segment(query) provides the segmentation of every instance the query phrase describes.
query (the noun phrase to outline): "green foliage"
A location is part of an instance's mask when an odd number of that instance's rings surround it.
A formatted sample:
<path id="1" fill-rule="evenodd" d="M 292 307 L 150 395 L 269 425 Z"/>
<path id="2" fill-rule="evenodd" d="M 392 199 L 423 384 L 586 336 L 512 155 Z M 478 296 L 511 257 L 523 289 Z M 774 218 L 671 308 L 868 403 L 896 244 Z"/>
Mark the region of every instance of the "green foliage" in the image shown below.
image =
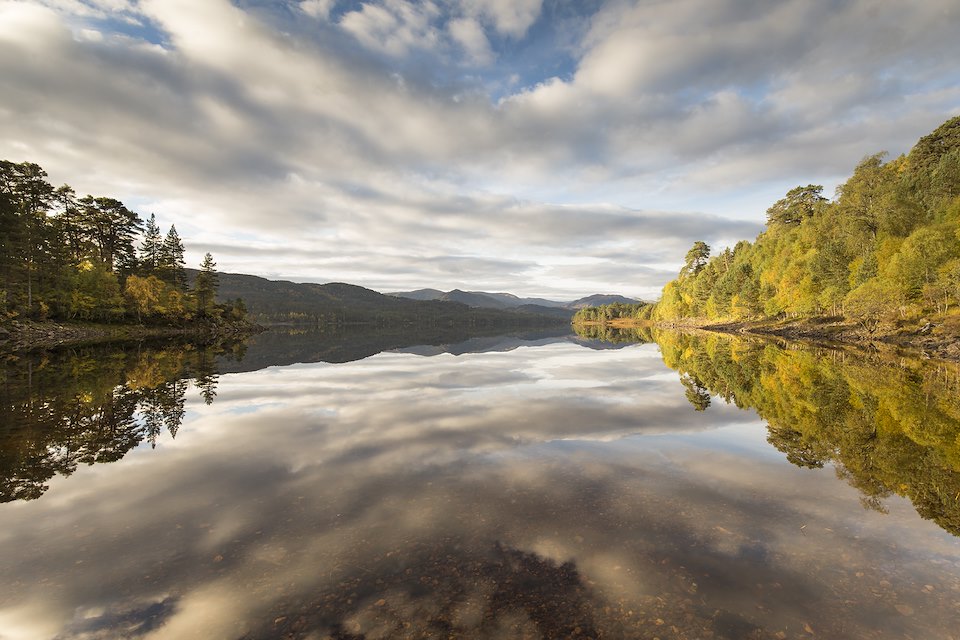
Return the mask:
<path id="1" fill-rule="evenodd" d="M 245 307 L 242 301 L 215 305 L 216 281 L 211 255 L 207 254 L 210 270 L 204 277 L 196 297 L 200 306 L 187 294 L 183 244 L 173 226 L 163 239 L 152 214 L 145 227 L 138 215 L 115 198 L 87 196 L 79 199 L 68 184 L 55 189 L 46 181 L 46 173 L 37 164 L 0 161 L 0 320 L 22 317 L 39 319 L 158 322 L 179 324 L 193 318 L 197 313 L 206 318 L 244 319 Z M 139 253 L 135 248 L 140 236 Z"/>
<path id="2" fill-rule="evenodd" d="M 918 142 L 910 154 L 885 162 L 884 152 L 863 158 L 847 181 L 837 189 L 836 201 L 827 202 L 819 185 L 796 186 L 768 210 L 768 228 L 752 243 L 743 242 L 705 261 L 702 241 L 691 249 L 677 278 L 666 285 L 651 317 L 659 321 L 675 321 L 690 317 L 708 320 L 744 320 L 775 316 L 845 316 L 875 328 L 879 322 L 920 314 L 946 313 L 960 305 L 954 262 L 960 256 L 960 120 L 955 117 Z"/>
<path id="3" fill-rule="evenodd" d="M 790 190 L 783 199 L 779 200 L 767 210 L 768 224 L 794 225 L 799 224 L 814 214 L 822 203 L 827 201 L 821 194 L 823 189 L 821 185 L 798 186 Z"/>
<path id="4" fill-rule="evenodd" d="M 94 262 L 87 265 L 76 273 L 68 304 L 68 319 L 76 319 L 94 321 L 115 321 L 124 315 L 124 303 L 116 274 L 110 271 L 101 262 Z"/>
<path id="5" fill-rule="evenodd" d="M 868 329 L 873 330 L 883 322 L 893 320 L 905 301 L 896 295 L 895 290 L 884 286 L 878 279 L 874 278 L 863 283 L 848 294 L 845 299 L 845 311 L 849 317 L 856 320 Z"/>
<path id="6" fill-rule="evenodd" d="M 702 241 L 696 241 L 685 257 L 685 264 L 683 272 L 689 275 L 696 275 L 708 264 L 710 252 L 710 247 Z"/>
<path id="7" fill-rule="evenodd" d="M 187 298 L 183 292 L 153 275 L 142 277 L 131 275 L 126 280 L 125 295 L 129 308 L 136 312 L 138 322 L 163 320 L 174 321 L 178 319 L 190 319 L 190 314 Z"/>
<path id="8" fill-rule="evenodd" d="M 649 318 L 649 313 L 652 306 L 648 303 L 629 304 L 618 302 L 594 307 L 585 307 L 578 310 L 570 321 L 574 324 L 593 323 L 604 324 L 611 320 L 618 319 L 644 320 Z"/>

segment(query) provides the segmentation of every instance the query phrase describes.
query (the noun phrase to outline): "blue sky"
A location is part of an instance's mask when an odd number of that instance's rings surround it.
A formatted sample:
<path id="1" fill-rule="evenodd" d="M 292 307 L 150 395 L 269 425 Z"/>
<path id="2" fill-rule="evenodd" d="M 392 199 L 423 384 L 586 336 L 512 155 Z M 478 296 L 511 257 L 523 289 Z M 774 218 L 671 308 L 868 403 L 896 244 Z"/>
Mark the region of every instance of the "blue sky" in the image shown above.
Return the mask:
<path id="1" fill-rule="evenodd" d="M 960 11 L 953 0 L 906 3 L 889 0 L 687 0 L 642 2 L 621 0 L 282 1 L 248 0 L 0 0 L 0 158 L 39 162 L 57 183 L 69 182 L 78 192 L 118 197 L 141 213 L 180 229 L 192 263 L 211 250 L 221 269 L 303 281 L 347 281 L 385 291 L 424 287 L 494 290 L 567 299 L 601 291 L 654 298 L 695 239 L 719 248 L 760 232 L 767 206 L 796 184 L 822 183 L 830 193 L 864 155 L 885 150 L 897 155 L 960 109 Z"/>

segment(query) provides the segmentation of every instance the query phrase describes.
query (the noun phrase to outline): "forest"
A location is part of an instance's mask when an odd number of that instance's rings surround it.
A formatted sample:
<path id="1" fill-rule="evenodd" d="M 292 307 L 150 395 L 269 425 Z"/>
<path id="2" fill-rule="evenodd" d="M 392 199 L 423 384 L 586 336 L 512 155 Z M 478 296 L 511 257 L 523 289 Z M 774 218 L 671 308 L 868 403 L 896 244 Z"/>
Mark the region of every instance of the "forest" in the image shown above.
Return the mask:
<path id="1" fill-rule="evenodd" d="M 70 185 L 55 187 L 47 181 L 47 173 L 36 163 L 1 160 L 0 165 L 0 322 L 16 319 L 181 325 L 188 321 L 244 320 L 246 313 L 242 299 L 219 305 L 216 301 L 218 276 L 212 256 L 207 253 L 191 287 L 188 283 L 183 243 L 173 225 L 163 236 L 153 215 L 145 222 L 119 200 L 110 197 L 78 196 Z"/>
<path id="2" fill-rule="evenodd" d="M 658 321 L 734 321 L 826 317 L 852 322 L 871 332 L 929 323 L 951 325 L 960 333 L 960 117 L 954 117 L 920 140 L 909 153 L 887 161 L 885 152 L 867 156 L 856 167 L 851 177 L 837 188 L 833 201 L 824 196 L 822 185 L 796 186 L 767 210 L 767 227 L 752 243 L 745 240 L 712 256 L 710 247 L 702 241 L 694 243 L 677 278 L 666 284 L 659 303 L 631 316 Z"/>
<path id="3" fill-rule="evenodd" d="M 646 319 L 650 311 L 650 303 L 643 302 L 634 304 L 615 302 L 610 304 L 580 308 L 574 315 L 571 321 L 574 324 L 590 324 L 597 323 L 604 324 L 608 321 L 619 318 L 632 319 Z"/>

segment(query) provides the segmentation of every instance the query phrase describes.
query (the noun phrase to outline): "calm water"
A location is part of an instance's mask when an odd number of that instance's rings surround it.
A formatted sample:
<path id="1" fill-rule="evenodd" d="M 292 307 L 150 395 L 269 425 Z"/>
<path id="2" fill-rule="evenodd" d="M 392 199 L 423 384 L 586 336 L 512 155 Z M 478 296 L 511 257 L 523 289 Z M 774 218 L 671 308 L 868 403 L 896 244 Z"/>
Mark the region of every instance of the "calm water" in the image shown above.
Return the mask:
<path id="1" fill-rule="evenodd" d="M 581 337 L 553 334 L 458 339 L 450 336 L 298 334 L 259 335 L 245 347 L 91 350 L 6 359 L 0 415 L 0 638 L 587 638 L 960 638 L 960 379 L 957 368 L 890 355 L 782 347 L 768 343 L 661 333 Z"/>

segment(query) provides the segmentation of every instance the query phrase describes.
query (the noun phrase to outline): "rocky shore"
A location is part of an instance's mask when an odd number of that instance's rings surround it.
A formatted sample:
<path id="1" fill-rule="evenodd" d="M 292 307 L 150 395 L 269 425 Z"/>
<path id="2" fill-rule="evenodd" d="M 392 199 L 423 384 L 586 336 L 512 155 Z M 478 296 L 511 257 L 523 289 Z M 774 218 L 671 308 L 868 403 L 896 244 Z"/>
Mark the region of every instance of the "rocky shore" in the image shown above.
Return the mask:
<path id="1" fill-rule="evenodd" d="M 878 327 L 873 329 L 839 318 L 813 318 L 790 320 L 770 320 L 746 322 L 698 324 L 697 328 L 709 331 L 774 336 L 789 340 L 824 343 L 843 343 L 867 347 L 894 346 L 918 352 L 925 357 L 945 360 L 960 361 L 960 317 L 952 316 L 944 320 L 925 320 L 916 324 L 899 327 Z"/>
<path id="2" fill-rule="evenodd" d="M 585 326 L 604 326 L 616 329 L 625 329 L 647 326 L 655 326 L 678 330 L 712 331 L 722 333 L 761 336 L 824 345 L 849 345 L 864 349 L 889 351 L 893 349 L 904 349 L 927 358 L 960 362 L 960 316 L 952 315 L 945 318 L 924 320 L 897 327 L 889 326 L 879 326 L 869 329 L 860 324 L 838 317 L 820 317 L 793 319 L 772 319 L 718 323 L 692 318 L 677 322 L 657 322 L 627 318 L 615 318 L 602 322 L 583 322 Z"/>

